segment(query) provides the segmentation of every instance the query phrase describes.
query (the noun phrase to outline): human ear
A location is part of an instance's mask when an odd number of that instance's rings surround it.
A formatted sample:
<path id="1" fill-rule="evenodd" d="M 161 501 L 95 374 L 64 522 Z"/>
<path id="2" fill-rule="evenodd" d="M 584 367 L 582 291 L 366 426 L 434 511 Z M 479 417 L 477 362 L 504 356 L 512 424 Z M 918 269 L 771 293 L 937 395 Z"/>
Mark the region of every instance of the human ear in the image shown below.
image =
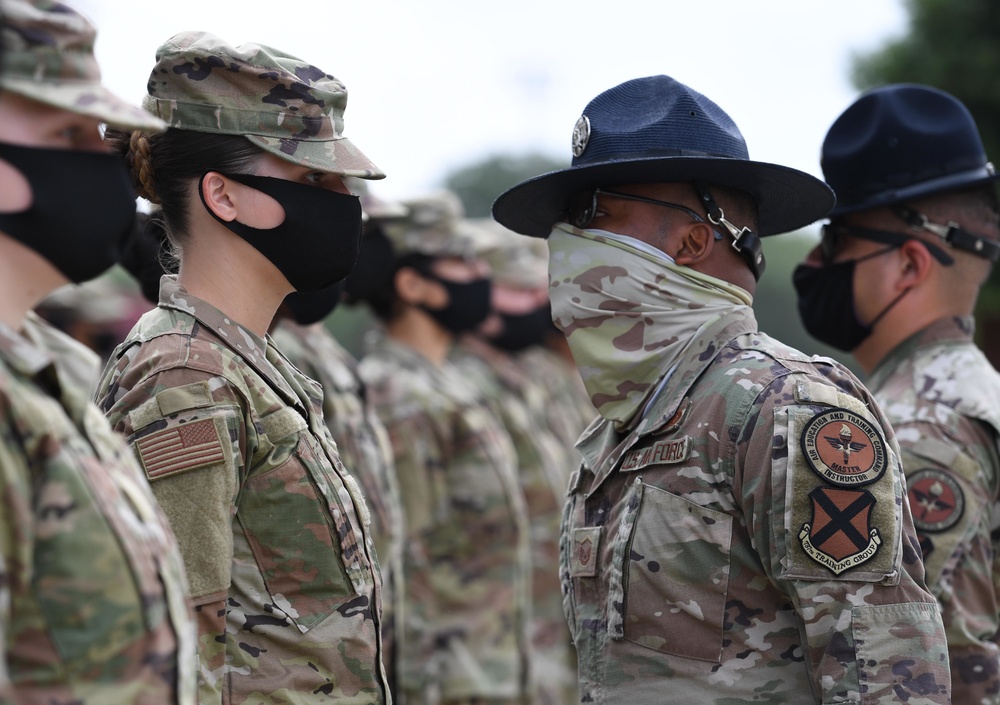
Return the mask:
<path id="1" fill-rule="evenodd" d="M 410 305 L 428 304 L 434 307 L 447 305 L 447 295 L 442 287 L 420 275 L 418 271 L 411 267 L 401 267 L 394 276 L 394 284 L 397 294 L 401 300 Z"/>
<path id="2" fill-rule="evenodd" d="M 233 200 L 230 188 L 233 182 L 216 172 L 208 172 L 201 178 L 201 196 L 206 208 L 217 217 L 226 222 L 231 222 L 236 219 L 237 207 Z"/>
<path id="3" fill-rule="evenodd" d="M 900 276 L 896 285 L 899 290 L 911 288 L 921 283 L 927 279 L 933 266 L 932 257 L 926 246 L 918 240 L 908 240 L 900 246 L 899 251 L 901 260 L 900 265 Z"/>
<path id="4" fill-rule="evenodd" d="M 680 236 L 680 246 L 673 258 L 678 265 L 689 266 L 705 260 L 711 252 L 714 239 L 714 231 L 708 223 L 692 223 L 685 226 Z"/>

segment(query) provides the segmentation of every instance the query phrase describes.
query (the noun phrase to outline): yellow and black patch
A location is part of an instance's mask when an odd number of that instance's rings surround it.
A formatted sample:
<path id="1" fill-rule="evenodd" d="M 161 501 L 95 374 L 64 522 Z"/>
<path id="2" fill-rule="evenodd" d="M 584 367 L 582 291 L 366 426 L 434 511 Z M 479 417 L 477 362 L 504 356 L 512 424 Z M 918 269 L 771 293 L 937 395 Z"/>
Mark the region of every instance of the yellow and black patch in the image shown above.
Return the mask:
<path id="1" fill-rule="evenodd" d="M 958 523 L 964 513 L 965 499 L 963 491 L 959 483 L 945 472 L 937 469 L 929 468 L 907 474 L 907 491 L 915 528 L 920 532 L 937 533 L 947 531 Z"/>
<path id="2" fill-rule="evenodd" d="M 842 487 L 861 487 L 877 481 L 884 474 L 888 464 L 885 443 L 879 430 L 865 418 L 847 409 L 835 408 L 816 415 L 804 425 L 801 436 L 802 452 L 811 469 L 818 475 L 834 485 Z"/>

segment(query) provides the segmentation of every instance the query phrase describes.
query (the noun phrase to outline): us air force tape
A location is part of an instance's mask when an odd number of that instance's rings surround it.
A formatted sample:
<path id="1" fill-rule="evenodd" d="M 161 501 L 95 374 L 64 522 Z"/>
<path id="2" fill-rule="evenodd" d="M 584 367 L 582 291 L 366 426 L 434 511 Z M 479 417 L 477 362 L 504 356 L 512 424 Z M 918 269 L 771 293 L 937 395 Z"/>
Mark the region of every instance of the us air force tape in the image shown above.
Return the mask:
<path id="1" fill-rule="evenodd" d="M 880 432 L 865 418 L 844 408 L 836 408 L 818 414 L 808 421 L 802 431 L 801 442 L 803 453 L 812 470 L 832 484 L 842 487 L 859 487 L 870 484 L 881 478 L 887 467 L 886 446 Z"/>

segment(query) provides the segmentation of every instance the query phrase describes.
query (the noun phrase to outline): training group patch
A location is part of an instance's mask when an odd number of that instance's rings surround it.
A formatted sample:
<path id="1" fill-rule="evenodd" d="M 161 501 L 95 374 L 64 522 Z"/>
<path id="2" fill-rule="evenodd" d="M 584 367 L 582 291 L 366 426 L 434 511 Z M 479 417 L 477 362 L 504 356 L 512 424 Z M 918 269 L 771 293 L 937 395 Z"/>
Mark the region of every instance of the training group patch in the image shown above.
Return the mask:
<path id="1" fill-rule="evenodd" d="M 964 494 L 958 482 L 946 473 L 940 470 L 929 468 L 906 474 L 907 491 L 915 528 L 919 531 L 934 533 L 946 531 L 955 525 L 964 514 Z"/>
<path id="2" fill-rule="evenodd" d="M 886 445 L 879 431 L 863 417 L 844 408 L 836 408 L 818 414 L 806 423 L 801 436 L 802 449 L 809 466 L 820 476 L 835 485 L 845 487 L 858 487 L 870 484 L 881 478 L 887 467 Z"/>
<path id="3" fill-rule="evenodd" d="M 811 491 L 809 497 L 812 503 L 812 520 L 804 524 L 799 533 L 799 540 L 806 554 L 838 575 L 844 571 L 858 566 L 874 557 L 878 551 L 882 541 L 878 529 L 871 526 L 872 511 L 877 502 L 873 494 L 866 490 L 839 489 L 822 486 Z"/>

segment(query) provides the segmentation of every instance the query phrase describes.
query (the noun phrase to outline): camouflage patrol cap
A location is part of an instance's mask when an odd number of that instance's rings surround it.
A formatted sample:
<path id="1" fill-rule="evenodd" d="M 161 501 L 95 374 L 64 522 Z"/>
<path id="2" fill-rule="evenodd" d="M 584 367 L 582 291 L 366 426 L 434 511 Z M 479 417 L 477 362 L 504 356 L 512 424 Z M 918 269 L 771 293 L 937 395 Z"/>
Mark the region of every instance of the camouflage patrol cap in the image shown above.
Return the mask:
<path id="1" fill-rule="evenodd" d="M 518 234 L 490 218 L 482 218 L 471 221 L 483 232 L 483 237 L 478 241 L 479 253 L 490 265 L 494 282 L 513 288 L 524 289 L 548 288 L 548 249 L 546 240 Z"/>
<path id="2" fill-rule="evenodd" d="M 96 30 L 90 22 L 68 6 L 52 0 L 0 0 L 0 11 L 3 17 L 0 39 L 2 43 L 3 59 L 0 65 L 0 88 L 25 97 L 71 112 L 92 117 L 115 127 L 126 129 L 163 130 L 163 122 L 117 97 L 101 84 L 101 76 L 94 52 Z"/>
<path id="3" fill-rule="evenodd" d="M 142 107 L 165 120 L 171 128 L 221 134 L 242 135 L 264 150 L 293 163 L 340 175 L 371 179 L 384 178 L 385 174 L 343 136 L 347 91 L 343 83 L 333 76 L 298 58 L 268 46 L 250 43 L 235 48 L 217 36 L 202 32 L 182 32 L 172 37 L 158 48 Z"/>
<path id="4" fill-rule="evenodd" d="M 452 257 L 473 258 L 477 256 L 478 248 L 477 239 L 483 236 L 483 231 L 464 216 L 464 208 L 458 196 L 452 192 L 444 190 L 418 198 L 405 200 L 401 204 L 409 211 L 405 217 L 387 221 L 382 224 L 383 231 L 392 244 L 396 258 L 411 254 L 421 254 L 434 257 Z"/>

